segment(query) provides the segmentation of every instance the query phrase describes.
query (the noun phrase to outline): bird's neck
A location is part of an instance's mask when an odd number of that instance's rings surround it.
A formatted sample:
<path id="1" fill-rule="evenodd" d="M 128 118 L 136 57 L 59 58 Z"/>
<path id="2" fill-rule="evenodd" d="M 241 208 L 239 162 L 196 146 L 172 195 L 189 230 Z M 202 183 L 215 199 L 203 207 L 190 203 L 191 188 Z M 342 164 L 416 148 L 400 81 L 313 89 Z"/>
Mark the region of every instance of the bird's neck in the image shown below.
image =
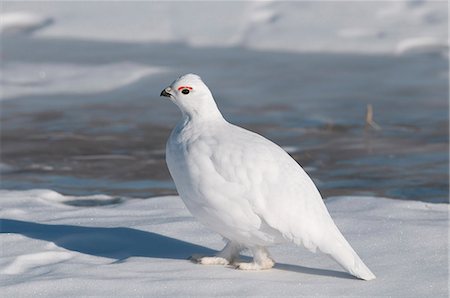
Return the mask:
<path id="1" fill-rule="evenodd" d="M 223 117 L 214 100 L 210 100 L 203 103 L 203 104 L 185 109 L 182 110 L 183 117 L 183 121 L 187 123 L 188 122 L 194 122 L 192 123 L 200 122 L 221 121 L 225 121 Z"/>

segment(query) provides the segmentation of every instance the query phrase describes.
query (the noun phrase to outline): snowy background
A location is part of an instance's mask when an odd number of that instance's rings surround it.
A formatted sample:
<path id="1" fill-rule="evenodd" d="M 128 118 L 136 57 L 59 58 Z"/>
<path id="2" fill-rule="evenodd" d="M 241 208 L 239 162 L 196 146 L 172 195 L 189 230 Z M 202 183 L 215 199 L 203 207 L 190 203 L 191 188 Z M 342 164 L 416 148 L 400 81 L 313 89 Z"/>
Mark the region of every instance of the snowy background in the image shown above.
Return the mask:
<path id="1" fill-rule="evenodd" d="M 1 126 L 1 210 L 0 292 L 8 297 L 102 296 L 190 296 L 343 296 L 448 297 L 448 5 L 446 1 L 370 1 L 146 2 L 12 2 L 1 3 L 0 26 L 1 41 L 0 88 Z M 221 249 L 221 238 L 194 221 L 179 200 L 164 163 L 164 143 L 179 114 L 175 106 L 159 98 L 159 92 L 178 76 L 189 71 L 201 75 L 211 89 L 226 119 L 260 133 L 282 145 L 310 174 L 319 187 L 338 226 L 378 278 L 371 283 L 355 280 L 328 258 L 290 245 L 273 248 L 273 255 L 279 263 L 274 270 L 263 272 L 240 272 L 230 268 L 197 266 L 185 260 L 190 254 Z M 381 130 L 364 127 L 367 104 L 374 107 L 374 118 Z"/>

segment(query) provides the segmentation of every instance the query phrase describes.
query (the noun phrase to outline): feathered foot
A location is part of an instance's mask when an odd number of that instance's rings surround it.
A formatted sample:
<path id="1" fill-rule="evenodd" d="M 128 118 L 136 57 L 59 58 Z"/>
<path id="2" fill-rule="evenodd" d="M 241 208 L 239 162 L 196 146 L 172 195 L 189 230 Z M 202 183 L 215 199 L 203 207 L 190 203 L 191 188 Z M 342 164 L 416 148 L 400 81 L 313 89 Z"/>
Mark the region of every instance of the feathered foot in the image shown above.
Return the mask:
<path id="1" fill-rule="evenodd" d="M 228 265 L 234 262 L 237 258 L 242 248 L 239 244 L 229 241 L 226 245 L 223 250 L 219 252 L 216 256 L 212 256 L 192 255 L 189 259 L 197 264 L 208 265 Z"/>
<path id="2" fill-rule="evenodd" d="M 262 247 L 255 247 L 251 249 L 253 256 L 253 262 L 247 263 L 243 262 L 235 263 L 236 269 L 245 270 L 263 270 L 272 268 L 275 264 L 274 260 L 270 257 L 269 253 L 266 248 Z"/>

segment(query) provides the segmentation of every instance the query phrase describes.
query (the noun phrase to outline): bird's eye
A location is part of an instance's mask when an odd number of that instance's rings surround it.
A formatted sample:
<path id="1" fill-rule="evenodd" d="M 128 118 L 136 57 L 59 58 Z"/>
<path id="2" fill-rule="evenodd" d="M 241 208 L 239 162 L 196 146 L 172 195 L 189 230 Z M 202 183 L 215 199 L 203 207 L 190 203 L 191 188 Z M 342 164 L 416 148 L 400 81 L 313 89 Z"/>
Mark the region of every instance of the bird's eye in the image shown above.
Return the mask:
<path id="1" fill-rule="evenodd" d="M 178 91 L 182 91 L 180 92 L 186 95 L 190 93 L 190 92 L 193 88 L 189 86 L 180 86 L 179 88 L 178 86 Z"/>

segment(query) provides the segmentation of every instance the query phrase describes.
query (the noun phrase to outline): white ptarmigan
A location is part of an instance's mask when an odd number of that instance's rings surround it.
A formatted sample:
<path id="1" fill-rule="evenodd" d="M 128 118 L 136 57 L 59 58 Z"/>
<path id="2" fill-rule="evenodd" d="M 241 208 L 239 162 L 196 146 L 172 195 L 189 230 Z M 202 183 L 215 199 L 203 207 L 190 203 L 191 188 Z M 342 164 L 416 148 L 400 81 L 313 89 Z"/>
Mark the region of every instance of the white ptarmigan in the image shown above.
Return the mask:
<path id="1" fill-rule="evenodd" d="M 194 257 L 198 263 L 224 265 L 233 264 L 239 269 L 248 270 L 269 269 L 275 265 L 267 250 L 267 246 L 290 241 L 303 246 L 314 252 L 318 249 L 334 258 L 348 272 L 361 279 L 370 280 L 376 277 L 359 257 L 340 232 L 329 214 L 318 190 L 308 175 L 282 148 L 262 136 L 229 123 L 222 116 L 209 89 L 196 74 L 187 74 L 180 77 L 161 92 L 161 96 L 167 97 L 177 105 L 182 113 L 182 119 L 173 130 L 166 146 L 166 162 L 179 194 L 189 211 L 201 222 L 224 237 L 227 241 L 226 247 L 215 256 Z M 253 255 L 253 263 L 237 263 L 240 251 L 246 248 L 250 249 Z"/>

